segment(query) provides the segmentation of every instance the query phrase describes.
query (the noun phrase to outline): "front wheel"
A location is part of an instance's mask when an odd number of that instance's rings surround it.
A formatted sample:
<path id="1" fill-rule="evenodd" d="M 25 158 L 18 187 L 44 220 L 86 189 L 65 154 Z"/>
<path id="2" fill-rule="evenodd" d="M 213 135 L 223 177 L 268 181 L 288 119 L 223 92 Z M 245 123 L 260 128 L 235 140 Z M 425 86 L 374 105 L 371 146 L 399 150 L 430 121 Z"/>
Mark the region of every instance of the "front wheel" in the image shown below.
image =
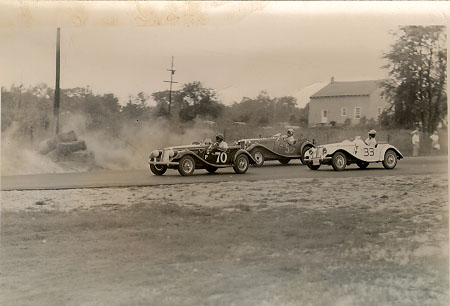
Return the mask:
<path id="1" fill-rule="evenodd" d="M 340 152 L 335 152 L 332 158 L 332 166 L 335 171 L 343 171 L 345 168 L 347 164 L 347 159 L 344 153 Z"/>
<path id="2" fill-rule="evenodd" d="M 239 154 L 235 160 L 233 168 L 236 173 L 239 174 L 244 174 L 248 169 L 249 165 L 249 161 L 248 157 L 244 154 Z"/>
<path id="3" fill-rule="evenodd" d="M 387 150 L 385 154 L 383 162 L 383 166 L 387 169 L 394 169 L 397 163 L 397 154 L 392 150 Z"/>
<path id="4" fill-rule="evenodd" d="M 252 155 L 255 161 L 255 163 L 254 165 L 258 167 L 263 165 L 265 160 L 264 156 L 262 152 L 263 151 L 257 150 L 252 151 Z"/>
<path id="5" fill-rule="evenodd" d="M 307 162 L 309 163 L 306 163 L 309 169 L 314 170 L 318 170 L 320 168 L 320 164 L 318 165 L 313 165 L 313 163 L 311 162 Z"/>
<path id="6" fill-rule="evenodd" d="M 306 152 L 309 152 L 307 151 L 313 147 L 314 146 L 308 145 L 306 145 L 303 149 L 301 153 L 300 158 L 302 164 L 305 164 L 305 156 Z"/>
<path id="7" fill-rule="evenodd" d="M 150 164 L 150 169 L 153 174 L 158 175 L 162 175 L 166 172 L 167 168 L 167 166 L 165 165 L 160 165 Z"/>
<path id="8" fill-rule="evenodd" d="M 190 156 L 188 155 L 186 155 L 181 158 L 179 163 L 178 168 L 179 173 L 183 176 L 187 176 L 192 175 L 195 169 L 195 163 L 194 159 Z"/>

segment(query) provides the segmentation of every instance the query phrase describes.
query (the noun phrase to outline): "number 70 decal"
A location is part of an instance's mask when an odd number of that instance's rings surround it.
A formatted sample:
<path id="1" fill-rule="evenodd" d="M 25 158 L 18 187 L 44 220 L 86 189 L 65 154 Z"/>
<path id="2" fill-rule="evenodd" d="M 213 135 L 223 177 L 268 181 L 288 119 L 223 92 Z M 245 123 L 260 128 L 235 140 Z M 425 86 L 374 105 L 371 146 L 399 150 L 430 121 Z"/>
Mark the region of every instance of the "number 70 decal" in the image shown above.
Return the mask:
<path id="1" fill-rule="evenodd" d="M 218 162 L 225 163 L 227 160 L 227 153 L 225 152 L 216 152 L 213 154 L 218 156 L 217 157 L 216 163 L 220 163 Z"/>

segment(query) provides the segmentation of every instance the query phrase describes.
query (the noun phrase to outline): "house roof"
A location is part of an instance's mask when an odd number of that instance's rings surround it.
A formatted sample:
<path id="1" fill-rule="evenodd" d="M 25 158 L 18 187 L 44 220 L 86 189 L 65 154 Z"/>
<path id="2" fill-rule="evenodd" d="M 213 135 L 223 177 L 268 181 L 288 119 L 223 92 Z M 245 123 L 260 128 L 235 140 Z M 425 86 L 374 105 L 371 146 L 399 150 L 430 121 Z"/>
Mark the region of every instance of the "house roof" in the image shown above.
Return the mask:
<path id="1" fill-rule="evenodd" d="M 311 98 L 327 97 L 344 96 L 362 96 L 369 95 L 378 88 L 383 80 L 369 80 L 365 81 L 361 81 L 339 82 L 332 82 L 311 96 Z"/>

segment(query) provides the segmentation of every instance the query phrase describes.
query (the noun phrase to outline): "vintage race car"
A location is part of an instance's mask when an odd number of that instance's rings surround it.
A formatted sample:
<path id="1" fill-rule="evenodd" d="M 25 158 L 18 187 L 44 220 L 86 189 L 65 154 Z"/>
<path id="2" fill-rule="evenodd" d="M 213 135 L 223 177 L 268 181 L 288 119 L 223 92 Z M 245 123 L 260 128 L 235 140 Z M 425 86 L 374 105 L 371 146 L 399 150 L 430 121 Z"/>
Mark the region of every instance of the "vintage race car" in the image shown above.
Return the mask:
<path id="1" fill-rule="evenodd" d="M 248 170 L 249 164 L 254 164 L 255 162 L 251 154 L 239 146 L 232 146 L 226 149 L 222 149 L 212 144 L 202 143 L 196 143 L 189 145 L 169 147 L 161 149 L 155 150 L 149 155 L 149 163 L 151 171 L 156 175 L 163 175 L 167 169 L 177 169 L 181 175 L 185 176 L 192 175 L 195 169 L 205 169 L 210 173 L 215 172 L 218 168 L 233 167 L 234 171 L 239 174 L 243 174 Z"/>
<path id="2" fill-rule="evenodd" d="M 382 162 L 384 167 L 387 169 L 393 169 L 397 165 L 397 161 L 403 158 L 403 156 L 399 150 L 393 146 L 386 143 L 378 143 L 375 147 L 367 145 L 362 139 L 358 138 L 353 141 L 346 141 L 339 143 L 329 144 L 317 146 L 317 148 L 312 148 L 307 151 L 305 155 L 305 162 L 311 170 L 318 170 L 321 164 L 331 165 L 336 171 L 340 171 L 344 170 L 346 166 L 355 163 L 362 169 L 365 169 L 371 163 Z"/>
<path id="3" fill-rule="evenodd" d="M 263 138 L 240 139 L 235 143 L 243 146 L 253 156 L 256 166 L 262 166 L 266 160 L 277 160 L 283 164 L 287 164 L 292 159 L 300 159 L 303 164 L 304 162 L 304 154 L 311 148 L 316 147 L 313 143 L 306 139 L 296 139 L 293 145 L 288 143 L 285 137 L 281 136 L 281 134 L 277 134 L 271 137 Z"/>

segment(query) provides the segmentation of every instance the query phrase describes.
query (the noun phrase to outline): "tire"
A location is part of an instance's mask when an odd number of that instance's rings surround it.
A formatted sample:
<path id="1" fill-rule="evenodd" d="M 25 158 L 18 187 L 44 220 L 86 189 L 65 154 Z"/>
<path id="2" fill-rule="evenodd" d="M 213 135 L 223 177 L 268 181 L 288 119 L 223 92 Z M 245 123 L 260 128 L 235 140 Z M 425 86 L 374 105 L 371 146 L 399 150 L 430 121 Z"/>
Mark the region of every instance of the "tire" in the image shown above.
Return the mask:
<path id="1" fill-rule="evenodd" d="M 166 172 L 167 168 L 167 166 L 165 165 L 158 165 L 150 164 L 150 169 L 153 174 L 158 175 L 162 175 Z"/>
<path id="2" fill-rule="evenodd" d="M 239 174 L 243 174 L 248 170 L 249 164 L 249 160 L 247 156 L 245 154 L 241 153 L 236 157 L 233 168 L 236 173 Z"/>
<path id="3" fill-rule="evenodd" d="M 320 168 L 320 164 L 318 165 L 313 165 L 313 164 L 312 162 L 309 162 L 305 164 L 307 165 L 309 169 L 314 170 L 318 170 Z"/>
<path id="4" fill-rule="evenodd" d="M 205 168 L 207 172 L 212 173 L 213 173 L 219 169 L 216 167 L 210 166 L 206 166 Z"/>
<path id="5" fill-rule="evenodd" d="M 368 167 L 369 163 L 367 162 L 361 161 L 357 161 L 356 163 L 359 168 L 362 169 L 366 169 Z"/>
<path id="6" fill-rule="evenodd" d="M 186 155 L 182 157 L 179 162 L 178 169 L 179 173 L 183 176 L 188 176 L 192 175 L 195 169 L 195 163 L 194 159 L 190 156 L 188 155 Z"/>
<path id="7" fill-rule="evenodd" d="M 313 147 L 312 145 L 306 145 L 303 149 L 301 153 L 300 159 L 302 164 L 305 164 L 304 160 L 305 154 L 309 149 Z"/>
<path id="8" fill-rule="evenodd" d="M 282 158 L 284 159 L 279 159 L 279 161 L 281 164 L 285 164 L 284 165 L 289 163 L 291 159 L 287 158 Z"/>
<path id="9" fill-rule="evenodd" d="M 341 152 L 335 152 L 332 158 L 332 166 L 335 171 L 343 171 L 345 168 L 347 164 L 347 159 L 345 154 Z"/>
<path id="10" fill-rule="evenodd" d="M 383 164 L 384 168 L 389 169 L 394 169 L 397 163 L 397 156 L 396 152 L 390 149 L 388 150 L 387 150 L 384 157 Z"/>
<path id="11" fill-rule="evenodd" d="M 253 153 L 251 153 L 255 161 L 255 162 L 254 166 L 259 167 L 263 165 L 265 161 L 265 159 L 262 151 L 258 149 L 256 149 L 251 152 Z"/>

